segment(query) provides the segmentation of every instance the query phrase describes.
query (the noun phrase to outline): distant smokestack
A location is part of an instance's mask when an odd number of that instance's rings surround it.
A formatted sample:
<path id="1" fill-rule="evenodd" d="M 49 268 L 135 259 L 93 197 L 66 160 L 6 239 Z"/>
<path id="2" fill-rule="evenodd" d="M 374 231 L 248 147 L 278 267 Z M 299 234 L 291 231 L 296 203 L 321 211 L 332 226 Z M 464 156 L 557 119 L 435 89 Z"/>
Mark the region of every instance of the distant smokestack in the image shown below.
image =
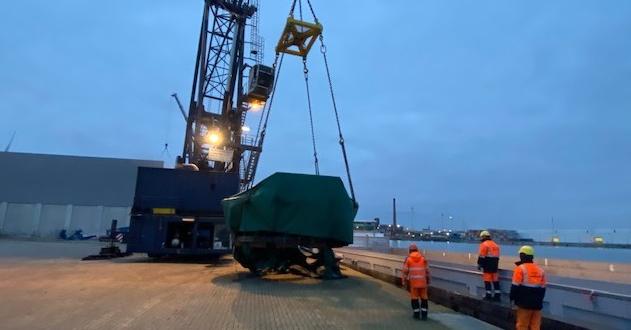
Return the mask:
<path id="1" fill-rule="evenodd" d="M 397 227 L 396 209 L 396 198 L 393 198 L 393 227 L 395 231 Z"/>

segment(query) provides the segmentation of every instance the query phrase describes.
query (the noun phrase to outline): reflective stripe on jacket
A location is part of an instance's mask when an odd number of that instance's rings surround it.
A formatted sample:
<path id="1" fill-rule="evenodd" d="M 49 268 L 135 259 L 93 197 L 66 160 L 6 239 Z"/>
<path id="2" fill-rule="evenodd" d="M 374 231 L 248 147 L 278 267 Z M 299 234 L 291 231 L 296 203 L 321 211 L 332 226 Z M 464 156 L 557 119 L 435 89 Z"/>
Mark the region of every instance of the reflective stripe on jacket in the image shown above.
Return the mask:
<path id="1" fill-rule="evenodd" d="M 546 280 L 544 270 L 533 262 L 524 262 L 526 263 L 521 263 L 514 269 L 513 274 L 511 290 L 510 295 L 510 299 L 515 301 L 516 305 L 523 308 L 537 310 L 541 310 L 543 306 L 543 300 L 545 293 Z"/>
<path id="2" fill-rule="evenodd" d="M 500 247 L 493 240 L 487 239 L 480 243 L 479 250 L 478 265 L 483 268 L 483 272 L 488 273 L 496 273 L 498 270 L 500 251 Z"/>
<path id="3" fill-rule="evenodd" d="M 404 282 L 409 280 L 409 286 L 412 288 L 423 288 L 427 287 L 427 282 L 429 275 L 429 271 L 427 262 L 420 252 L 414 251 L 409 254 L 405 261 L 403 265 L 402 274 L 402 281 Z"/>

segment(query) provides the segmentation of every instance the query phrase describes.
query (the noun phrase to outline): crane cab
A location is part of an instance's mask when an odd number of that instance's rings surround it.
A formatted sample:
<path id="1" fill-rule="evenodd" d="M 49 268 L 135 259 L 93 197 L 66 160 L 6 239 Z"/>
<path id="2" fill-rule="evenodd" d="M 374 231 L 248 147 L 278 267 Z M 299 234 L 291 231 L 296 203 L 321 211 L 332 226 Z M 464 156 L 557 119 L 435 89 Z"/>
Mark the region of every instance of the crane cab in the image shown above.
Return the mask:
<path id="1" fill-rule="evenodd" d="M 252 66 L 250 70 L 247 97 L 248 102 L 254 102 L 252 101 L 260 102 L 264 103 L 269 97 L 273 87 L 274 79 L 274 71 L 271 67 L 260 64 L 255 64 L 257 65 Z"/>

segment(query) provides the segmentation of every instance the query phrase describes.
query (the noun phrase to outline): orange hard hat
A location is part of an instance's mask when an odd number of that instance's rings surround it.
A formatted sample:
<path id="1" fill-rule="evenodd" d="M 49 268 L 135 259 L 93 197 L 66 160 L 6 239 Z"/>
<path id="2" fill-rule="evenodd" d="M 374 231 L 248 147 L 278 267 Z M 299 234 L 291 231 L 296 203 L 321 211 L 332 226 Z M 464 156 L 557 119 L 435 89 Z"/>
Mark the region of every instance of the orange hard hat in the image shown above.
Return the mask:
<path id="1" fill-rule="evenodd" d="M 410 252 L 413 251 L 418 251 L 418 248 L 416 244 L 415 243 L 411 243 L 409 246 L 409 250 Z"/>

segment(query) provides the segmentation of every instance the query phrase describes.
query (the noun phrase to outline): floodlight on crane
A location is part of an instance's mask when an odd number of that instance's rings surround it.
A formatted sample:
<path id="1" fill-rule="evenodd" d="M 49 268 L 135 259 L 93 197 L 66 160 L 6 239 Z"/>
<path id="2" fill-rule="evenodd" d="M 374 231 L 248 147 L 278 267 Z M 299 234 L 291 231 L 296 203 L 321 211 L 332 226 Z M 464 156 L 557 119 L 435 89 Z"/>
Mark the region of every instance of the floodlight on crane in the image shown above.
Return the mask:
<path id="1" fill-rule="evenodd" d="M 259 111 L 264 108 L 266 102 L 255 99 L 254 99 L 247 103 L 250 111 Z"/>
<path id="2" fill-rule="evenodd" d="M 208 142 L 211 144 L 216 146 L 221 144 L 223 140 L 223 138 L 220 132 L 218 131 L 212 131 L 208 136 Z"/>

